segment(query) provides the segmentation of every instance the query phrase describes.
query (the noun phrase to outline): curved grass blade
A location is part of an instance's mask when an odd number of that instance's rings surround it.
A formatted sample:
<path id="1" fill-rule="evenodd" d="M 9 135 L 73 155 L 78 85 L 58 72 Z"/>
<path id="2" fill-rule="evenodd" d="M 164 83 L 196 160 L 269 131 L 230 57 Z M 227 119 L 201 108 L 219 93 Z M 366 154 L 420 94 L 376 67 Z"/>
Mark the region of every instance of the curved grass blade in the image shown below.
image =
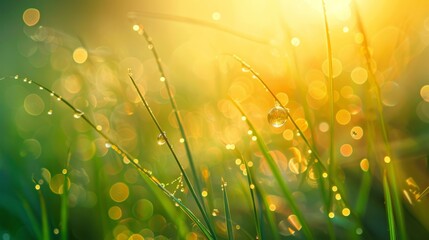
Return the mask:
<path id="1" fill-rule="evenodd" d="M 256 137 L 256 141 L 272 172 L 276 181 L 279 185 L 282 193 L 285 198 L 289 204 L 293 213 L 296 215 L 302 226 L 303 232 L 307 239 L 313 239 L 313 237 L 308 224 L 303 215 L 296 204 L 290 191 L 288 187 L 284 181 L 281 173 L 279 169 L 271 155 L 269 154 L 269 150 L 265 143 L 263 142 L 262 138 L 256 130 L 253 125 L 249 120 L 249 119 L 241 108 L 236 102 L 232 101 L 232 102 L 244 117 L 246 118 L 246 122 L 249 128 L 253 132 Z"/>
<path id="2" fill-rule="evenodd" d="M 158 121 L 152 111 L 146 100 L 140 90 L 139 90 L 137 85 L 131 75 L 129 75 L 129 77 L 140 98 L 140 99 L 145 107 L 160 133 L 164 139 L 178 166 L 191 193 L 204 219 L 206 223 L 207 224 L 212 236 L 215 237 L 215 233 L 210 223 L 210 220 L 206 211 L 202 203 L 198 197 L 190 181 L 188 176 L 178 158 L 164 131 L 162 129 Z"/>
<path id="3" fill-rule="evenodd" d="M 186 153 L 190 166 L 193 175 L 195 187 L 197 192 L 202 193 L 202 188 L 200 185 L 200 180 L 198 176 L 194 161 L 192 156 L 188 138 L 184 129 L 182 118 L 178 109 L 176 101 L 172 93 L 170 86 L 169 81 L 166 76 L 165 72 L 162 66 L 161 61 L 156 48 L 151 38 L 148 34 L 146 30 L 144 30 L 142 26 L 139 26 L 138 33 L 144 38 L 148 45 L 148 46 L 152 46 L 151 51 L 153 55 L 157 65 L 160 76 L 160 80 L 164 82 L 167 92 L 171 107 L 172 107 L 175 118 L 178 124 L 181 135 L 184 140 L 183 145 L 184 143 Z M 203 202 L 202 195 L 198 194 L 200 202 Z M 202 204 L 204 208 L 205 214 L 208 215 L 207 211 L 204 204 Z"/>
<path id="4" fill-rule="evenodd" d="M 385 167 L 387 175 L 387 184 L 384 190 L 391 192 L 391 196 L 393 204 L 393 210 L 395 214 L 398 227 L 398 233 L 401 239 L 408 239 L 406 231 L 404 216 L 400 196 L 396 182 L 396 176 L 395 169 L 393 163 L 390 163 L 392 156 L 392 152 L 389 140 L 386 124 L 384 118 L 383 109 L 383 105 L 381 99 L 381 94 L 380 87 L 377 82 L 377 78 L 375 75 L 374 67 L 371 63 L 371 59 L 369 46 L 366 33 L 355 1 L 353 1 L 353 7 L 355 11 L 357 27 L 362 34 L 363 38 L 362 44 L 363 48 L 363 54 L 366 61 L 368 72 L 368 76 L 369 87 L 375 90 L 376 105 L 379 123 L 381 128 L 382 136 L 384 143 L 384 147 L 387 155 L 384 159 L 389 158 L 389 163 L 387 163 Z"/>
<path id="5" fill-rule="evenodd" d="M 224 180 L 223 177 L 221 180 L 222 184 L 221 186 L 222 188 L 224 204 L 226 221 L 228 235 L 228 239 L 231 240 L 235 239 L 234 238 L 233 230 L 232 225 L 232 220 L 231 216 L 229 203 L 227 194 L 226 190 L 227 184 Z"/>
<path id="6" fill-rule="evenodd" d="M 266 45 L 270 45 L 270 40 L 262 38 L 244 33 L 236 31 L 236 30 L 207 21 L 185 17 L 159 13 L 147 12 L 130 12 L 127 17 L 133 20 L 140 17 L 146 17 L 158 19 L 167 20 L 175 22 L 181 22 L 201 26 L 208 28 L 215 29 L 215 30 L 230 34 L 237 37 L 242 38 L 246 40 Z"/>
<path id="7" fill-rule="evenodd" d="M 92 121 L 88 119 L 85 114 L 75 107 L 68 101 L 53 91 L 41 84 L 36 81 L 32 80 L 28 80 L 25 78 L 26 83 L 31 83 L 39 87 L 39 89 L 48 92 L 51 96 L 56 98 L 60 102 L 64 103 L 67 107 L 74 111 L 74 112 L 79 118 L 83 120 L 93 129 L 99 134 L 111 145 L 111 149 L 115 151 L 119 155 L 124 158 L 127 158 L 133 166 L 145 176 L 163 192 L 169 197 L 177 204 L 179 205 L 181 210 L 196 224 L 205 235 L 209 239 L 215 239 L 214 235 L 199 220 L 181 201 L 176 198 L 161 184 L 157 178 L 152 175 L 152 172 L 144 168 L 138 163 L 138 159 L 135 158 L 124 149 L 118 145 L 108 136 L 103 132 L 97 128 L 97 127 Z M 17 75 L 9 78 L 18 80 L 19 76 Z M 1 80 L 5 79 L 5 77 L 2 79 Z"/>

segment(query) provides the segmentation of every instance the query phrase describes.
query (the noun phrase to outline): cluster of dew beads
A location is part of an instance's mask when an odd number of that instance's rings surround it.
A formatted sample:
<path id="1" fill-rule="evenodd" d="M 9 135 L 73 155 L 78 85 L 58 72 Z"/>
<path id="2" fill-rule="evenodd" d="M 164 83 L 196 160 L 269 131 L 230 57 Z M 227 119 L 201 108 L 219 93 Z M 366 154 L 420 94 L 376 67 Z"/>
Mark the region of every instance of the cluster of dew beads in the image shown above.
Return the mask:
<path id="1" fill-rule="evenodd" d="M 288 116 L 287 110 L 283 107 L 278 104 L 276 104 L 268 113 L 267 119 L 268 119 L 269 124 L 273 126 L 274 127 L 279 128 L 283 126 L 286 123 Z"/>

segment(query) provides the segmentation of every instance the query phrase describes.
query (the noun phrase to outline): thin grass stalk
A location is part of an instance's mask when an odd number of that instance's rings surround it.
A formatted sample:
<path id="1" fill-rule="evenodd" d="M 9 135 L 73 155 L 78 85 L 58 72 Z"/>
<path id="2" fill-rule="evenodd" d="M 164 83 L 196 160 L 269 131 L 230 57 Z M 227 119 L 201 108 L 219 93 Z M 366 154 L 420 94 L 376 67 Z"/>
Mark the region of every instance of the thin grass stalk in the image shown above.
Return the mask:
<path id="1" fill-rule="evenodd" d="M 236 147 L 235 149 L 235 153 L 239 158 L 243 160 L 246 169 L 247 189 L 249 189 L 250 195 L 251 197 L 252 207 L 254 218 L 256 231 L 257 235 L 257 239 L 261 239 L 261 237 L 262 227 L 257 213 L 256 200 L 255 196 L 256 194 L 255 189 L 255 185 L 253 179 L 253 175 L 251 172 L 247 161 L 241 153 Z"/>
<path id="2" fill-rule="evenodd" d="M 200 202 L 198 197 L 191 183 L 187 174 L 179 160 L 171 144 L 166 136 L 165 132 L 162 129 L 159 123 L 143 95 L 139 89 L 135 81 L 131 75 L 129 75 L 129 77 L 140 98 L 140 99 L 145 107 L 160 133 L 164 139 L 180 170 L 189 189 L 202 215 L 212 235 L 212 236 L 216 238 L 215 235 L 214 229 L 212 229 L 208 215 L 202 203 Z"/>
<path id="3" fill-rule="evenodd" d="M 61 195 L 60 217 L 60 221 L 61 225 L 60 227 L 61 231 L 61 239 L 63 240 L 67 240 L 68 238 L 68 191 L 69 193 L 68 186 L 68 162 L 65 167 L 63 173 L 64 177 L 63 188 L 63 192 Z M 67 161 L 69 161 L 71 155 L 69 152 L 69 156 Z"/>
<path id="4" fill-rule="evenodd" d="M 328 83 L 329 105 L 329 116 L 330 114 L 329 123 L 330 127 L 329 128 L 329 157 L 328 174 L 335 177 L 336 165 L 337 165 L 335 157 L 335 140 L 334 142 L 335 136 L 335 128 L 334 99 L 333 90 L 334 92 L 333 75 L 333 60 L 331 40 L 330 35 L 328 22 L 326 9 L 326 5 L 325 0 L 322 0 L 322 6 L 323 10 L 324 22 L 326 37 L 326 43 L 328 63 Z M 333 196 L 332 191 L 329 191 L 329 207 L 331 207 Z"/>
<path id="5" fill-rule="evenodd" d="M 40 221 L 36 219 L 36 218 L 33 211 L 32 210 L 29 203 L 28 202 L 24 197 L 20 196 L 19 197 L 19 198 L 23 206 L 23 210 L 24 209 L 29 220 L 35 235 L 37 239 L 42 239 L 42 233 L 40 229 L 39 224 Z"/>
<path id="6" fill-rule="evenodd" d="M 176 22 L 181 22 L 194 25 L 201 26 L 207 28 L 216 30 L 222 32 L 253 42 L 265 45 L 271 45 L 270 40 L 240 32 L 235 30 L 212 22 L 186 17 L 160 13 L 146 12 L 131 12 L 127 15 L 130 19 L 134 19 L 137 17 L 147 17 L 151 18 L 171 21 Z"/>
<path id="7" fill-rule="evenodd" d="M 233 240 L 234 238 L 232 223 L 232 219 L 231 216 L 229 203 L 226 189 L 227 185 L 227 184 L 222 177 L 221 182 L 221 186 L 223 194 L 224 207 L 225 211 L 225 219 L 227 228 L 228 238 L 229 240 Z"/>
<path id="8" fill-rule="evenodd" d="M 367 67 L 369 76 L 368 80 L 370 84 L 370 87 L 374 88 L 375 92 L 376 104 L 378 117 L 382 133 L 382 137 L 384 142 L 384 146 L 387 156 L 390 160 L 385 167 L 386 168 L 388 184 L 386 186 L 386 191 L 391 192 L 393 201 L 393 210 L 395 214 L 398 227 L 398 234 L 401 239 L 407 239 L 407 236 L 401 199 L 396 182 L 396 175 L 394 166 L 394 162 L 390 163 L 393 159 L 392 152 L 389 140 L 387 129 L 384 118 L 383 109 L 383 105 L 381 99 L 381 94 L 380 88 L 377 82 L 373 67 L 371 63 L 371 58 L 369 50 L 369 45 L 367 41 L 367 36 L 356 4 L 354 0 L 353 2 L 357 22 L 357 26 L 363 37 L 363 41 L 362 43 L 364 51 L 363 51 L 366 62 Z"/>
<path id="9" fill-rule="evenodd" d="M 71 109 L 93 129 L 101 135 L 105 140 L 111 144 L 111 148 L 118 154 L 123 157 L 129 159 L 131 164 L 154 184 L 171 199 L 175 202 L 186 215 L 198 226 L 205 236 L 209 239 L 215 239 L 215 235 L 205 226 L 201 222 L 193 213 L 190 209 L 187 208 L 184 204 L 168 191 L 150 171 L 144 168 L 139 164 L 137 159 L 135 158 L 124 149 L 118 145 L 108 136 L 102 131 L 97 129 L 96 125 L 85 116 L 85 114 L 75 107 L 68 101 L 53 91 L 41 84 L 36 81 L 26 79 L 27 83 L 31 83 L 37 86 L 42 90 L 47 92 L 53 97 L 57 98 L 60 102 L 64 103 L 67 107 Z M 11 77 L 9 78 L 15 79 L 19 79 L 19 76 Z M 2 80 L 6 78 L 4 77 L 0 79 Z"/>
<path id="10" fill-rule="evenodd" d="M 312 146 L 307 138 L 304 134 L 288 111 L 286 111 L 288 118 L 294 126 L 300 135 L 304 142 L 311 152 L 311 153 L 314 158 L 314 160 L 311 158 L 309 163 L 310 165 L 314 163 L 322 171 L 326 172 L 327 170 L 320 158 L 316 148 Z M 245 62 L 239 57 L 236 55 L 230 55 L 242 64 L 243 68 L 246 68 L 249 72 L 253 74 L 254 78 L 260 82 L 273 98 L 278 105 L 286 109 L 288 109 L 282 105 L 280 101 L 268 86 L 262 79 L 259 75 L 250 65 Z M 336 185 L 338 188 L 338 193 L 340 193 L 342 197 L 342 201 L 348 206 L 351 206 L 347 202 L 345 195 L 340 185 L 336 184 L 336 180 L 334 174 L 328 174 L 327 178 L 330 186 Z M 355 214 L 351 214 L 356 222 L 360 222 L 360 221 Z M 231 101 L 237 106 L 239 106 L 233 100 Z"/>
<path id="11" fill-rule="evenodd" d="M 43 195 L 41 189 L 37 190 L 39 198 L 41 214 L 42 232 L 42 239 L 45 240 L 49 240 L 51 239 L 50 234 L 50 228 L 49 224 L 47 211 L 46 207 L 46 203 Z"/>
<path id="12" fill-rule="evenodd" d="M 172 93 L 170 86 L 169 81 L 166 76 L 165 72 L 162 66 L 161 61 L 156 48 L 150 36 L 148 35 L 146 30 L 142 29 L 140 25 L 138 33 L 143 36 L 148 45 L 151 46 L 151 51 L 153 55 L 160 74 L 160 78 L 164 82 L 167 92 L 171 107 L 172 107 L 175 118 L 178 124 L 181 135 L 184 140 L 185 149 L 190 166 L 193 176 L 196 189 L 197 192 L 201 193 L 202 189 L 195 165 L 191 152 L 188 139 L 186 133 L 184 129 L 182 118 L 178 109 L 176 101 Z M 203 202 L 202 195 L 198 194 L 200 202 Z M 207 211 L 205 208 L 204 204 L 202 204 L 206 213 L 207 215 Z"/>
<path id="13" fill-rule="evenodd" d="M 279 232 L 275 218 L 274 213 L 269 210 L 269 204 L 266 197 L 268 195 L 264 192 L 264 188 L 256 181 L 254 181 L 256 193 L 257 199 L 258 197 L 259 208 L 261 213 L 259 214 L 260 216 L 261 230 L 261 239 L 269 239 L 280 240 Z M 265 210 L 265 214 L 268 224 L 270 231 L 272 234 L 271 238 L 268 238 L 267 234 L 265 233 L 263 225 L 264 223 L 263 215 L 262 211 Z"/>
<path id="14" fill-rule="evenodd" d="M 252 124 L 247 116 L 238 104 L 234 101 L 232 101 L 235 106 L 246 119 L 246 122 L 249 128 L 253 133 L 256 137 L 256 141 L 270 168 L 276 180 L 279 185 L 283 195 L 289 204 L 293 213 L 296 215 L 302 225 L 303 233 L 307 239 L 313 239 L 313 237 L 308 224 L 304 217 L 302 213 L 299 209 L 288 187 L 284 181 L 281 173 L 279 169 L 271 155 L 269 154 L 269 150 L 265 143 L 263 142 L 261 137 Z"/>
<path id="15" fill-rule="evenodd" d="M 160 201 L 158 202 L 166 213 L 166 214 L 174 223 L 178 232 L 178 238 L 181 239 L 186 239 L 186 234 L 190 233 L 189 232 L 189 227 L 185 224 L 186 222 L 183 215 L 182 215 L 180 211 L 179 213 L 176 206 L 172 205 L 170 201 L 166 200 L 165 201 L 161 198 L 163 193 L 159 191 L 158 192 L 156 188 L 148 188 L 149 192 L 153 195 L 155 199 L 159 199 Z M 149 185 L 151 185 L 150 181 L 140 172 L 138 173 L 142 176 L 144 181 Z"/>
<path id="16" fill-rule="evenodd" d="M 389 232 L 390 240 L 396 240 L 396 235 L 395 220 L 395 216 L 394 216 L 392 203 L 391 194 L 386 172 L 383 175 L 383 185 L 385 198 L 385 202 L 387 215 L 389 228 Z"/>

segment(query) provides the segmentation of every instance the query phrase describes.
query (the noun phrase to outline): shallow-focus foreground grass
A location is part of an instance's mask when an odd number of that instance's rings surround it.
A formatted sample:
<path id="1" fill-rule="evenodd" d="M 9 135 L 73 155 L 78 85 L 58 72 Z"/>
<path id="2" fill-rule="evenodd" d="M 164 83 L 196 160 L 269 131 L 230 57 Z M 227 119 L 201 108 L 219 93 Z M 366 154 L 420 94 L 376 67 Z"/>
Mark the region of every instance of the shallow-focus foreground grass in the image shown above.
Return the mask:
<path id="1" fill-rule="evenodd" d="M 424 1 L 369 1 L 363 0 L 277 1 L 137 1 L 132 0 L 119 3 L 99 1 L 73 3 L 45 2 L 41 3 L 23 2 L 2 6 L 0 50 L 0 181 L 0 239 L 426 239 L 429 235 L 428 195 L 429 189 L 428 131 L 429 117 L 429 74 L 427 68 L 429 37 L 429 4 Z"/>

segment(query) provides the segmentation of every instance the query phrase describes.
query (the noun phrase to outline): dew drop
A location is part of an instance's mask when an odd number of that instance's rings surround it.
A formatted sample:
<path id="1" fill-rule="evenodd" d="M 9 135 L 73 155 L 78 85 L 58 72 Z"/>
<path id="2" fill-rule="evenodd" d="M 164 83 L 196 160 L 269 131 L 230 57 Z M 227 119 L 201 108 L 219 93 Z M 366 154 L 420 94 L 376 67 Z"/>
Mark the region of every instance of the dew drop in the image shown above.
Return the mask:
<path id="1" fill-rule="evenodd" d="M 165 82 L 166 78 L 163 76 L 161 76 L 160 79 L 161 82 Z"/>
<path id="2" fill-rule="evenodd" d="M 40 86 L 39 88 L 40 90 L 44 90 L 44 88 Z"/>
<path id="3" fill-rule="evenodd" d="M 112 147 L 111 143 L 107 142 L 105 144 L 106 149 L 107 148 L 111 148 Z"/>
<path id="4" fill-rule="evenodd" d="M 53 114 L 53 110 L 51 108 L 47 113 L 48 115 L 52 115 Z"/>
<path id="5" fill-rule="evenodd" d="M 286 109 L 280 106 L 274 106 L 268 113 L 268 114 L 267 118 L 270 125 L 277 128 L 281 127 L 286 123 L 288 115 Z"/>
<path id="6" fill-rule="evenodd" d="M 61 101 L 62 99 L 61 95 L 60 97 L 57 97 L 57 101 Z"/>
<path id="7" fill-rule="evenodd" d="M 27 78 L 25 78 L 24 77 L 23 82 L 27 82 Z"/>
<path id="8" fill-rule="evenodd" d="M 148 44 L 148 46 L 147 46 L 149 50 L 152 50 L 154 46 L 152 45 L 154 44 Z"/>
<path id="9" fill-rule="evenodd" d="M 219 211 L 218 209 L 213 209 L 212 214 L 212 216 L 218 216 L 220 212 Z"/>
<path id="10" fill-rule="evenodd" d="M 158 135 L 157 140 L 157 144 L 160 145 L 164 145 L 166 143 L 166 139 L 165 139 L 164 135 L 166 135 L 165 131 L 163 134 L 161 133 Z"/>
<path id="11" fill-rule="evenodd" d="M 83 112 L 78 109 L 76 109 L 76 111 L 73 116 L 74 116 L 75 119 L 79 119 L 83 114 L 84 116 L 84 112 Z"/>
<path id="12" fill-rule="evenodd" d="M 19 77 L 19 75 L 15 75 L 14 78 L 14 79 L 18 79 Z"/>
<path id="13" fill-rule="evenodd" d="M 246 72 L 250 72 L 250 71 L 249 67 L 243 64 L 242 66 L 242 70 L 241 68 L 242 72 L 248 73 Z"/>

